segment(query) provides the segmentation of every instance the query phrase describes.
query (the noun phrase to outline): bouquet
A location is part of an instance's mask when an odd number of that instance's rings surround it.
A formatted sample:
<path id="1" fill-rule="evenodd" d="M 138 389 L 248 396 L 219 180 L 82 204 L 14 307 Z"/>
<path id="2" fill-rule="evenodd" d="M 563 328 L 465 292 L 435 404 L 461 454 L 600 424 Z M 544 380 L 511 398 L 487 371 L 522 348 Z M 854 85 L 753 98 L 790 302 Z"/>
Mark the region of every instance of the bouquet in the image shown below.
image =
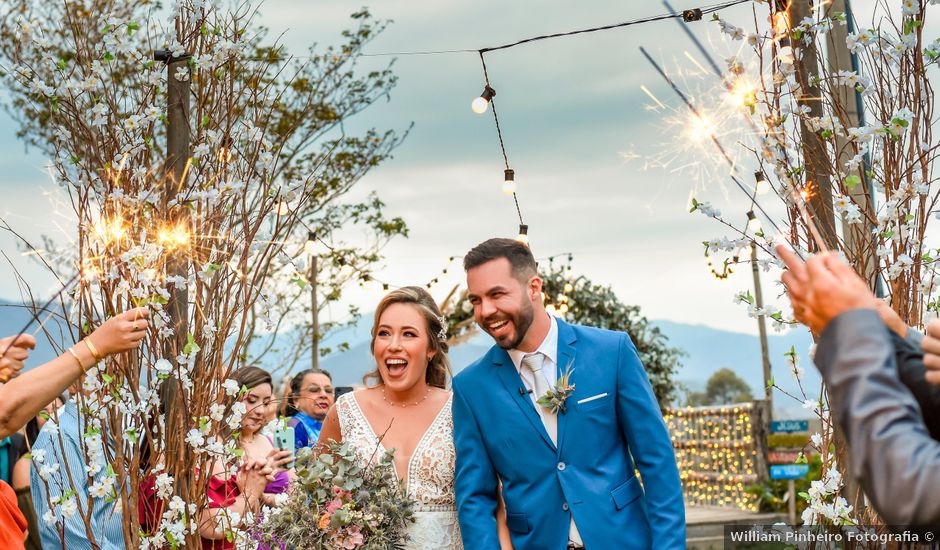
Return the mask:
<path id="1" fill-rule="evenodd" d="M 257 539 L 270 548 L 305 550 L 383 550 L 404 548 L 407 526 L 414 521 L 413 512 L 414 502 L 407 495 L 396 477 L 391 452 L 383 453 L 378 459 L 363 466 L 352 448 L 346 444 L 332 443 L 329 453 L 317 454 L 307 447 L 298 453 L 295 469 L 298 477 L 293 483 L 288 501 L 280 507 L 269 511 L 258 526 Z"/>

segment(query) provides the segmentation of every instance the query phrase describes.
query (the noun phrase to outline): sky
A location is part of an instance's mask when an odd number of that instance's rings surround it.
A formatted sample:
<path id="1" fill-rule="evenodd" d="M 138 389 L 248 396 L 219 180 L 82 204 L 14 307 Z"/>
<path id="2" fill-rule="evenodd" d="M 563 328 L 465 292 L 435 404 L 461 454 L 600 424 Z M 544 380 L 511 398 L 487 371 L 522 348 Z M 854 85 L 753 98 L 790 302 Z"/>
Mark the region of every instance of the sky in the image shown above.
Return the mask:
<path id="1" fill-rule="evenodd" d="M 536 257 L 572 253 L 574 271 L 598 283 L 611 285 L 624 303 L 638 305 L 647 317 L 756 334 L 758 325 L 732 297 L 753 287 L 750 269 L 743 266 L 727 280 L 717 280 L 708 272 L 701 241 L 729 234 L 717 221 L 687 211 L 691 194 L 745 220 L 747 199 L 728 184 L 726 171 L 714 170 L 701 182 L 687 172 L 647 167 L 651 158 L 676 157 L 677 164 L 694 163 L 714 151 L 679 150 L 674 144 L 682 139 L 661 114 L 646 108 L 653 103 L 641 85 L 672 107 L 679 105 L 638 49 L 643 46 L 668 67 L 693 66 L 686 53 L 703 62 L 674 19 L 620 29 L 538 42 L 487 54 L 487 63 L 510 163 L 516 173 L 520 203 Z M 393 62 L 399 82 L 387 103 L 384 99 L 349 122 L 347 132 L 415 126 L 394 157 L 369 173 L 357 186 L 354 197 L 376 190 L 387 205 L 386 214 L 403 217 L 410 226 L 410 238 L 393 241 L 384 251 L 386 260 L 375 276 L 394 285 L 423 284 L 439 274 L 450 256 L 460 255 L 487 237 L 517 235 L 518 221 L 512 200 L 502 193 L 503 163 L 491 113 L 476 116 L 469 107 L 485 84 L 477 53 L 399 56 Z M 437 2 L 382 0 L 369 6 L 374 16 L 394 21 L 365 51 L 373 53 L 482 48 L 543 34 L 606 25 L 667 12 L 656 2 L 530 0 L 514 2 L 488 0 Z M 44 170 L 44 159 L 16 138 L 16 123 L 2 113 L 0 123 L 0 215 L 30 240 L 46 234 L 62 242 L 70 229 L 54 205 L 63 198 Z M 299 3 L 295 0 L 268 0 L 261 5 L 260 20 L 293 53 L 302 55 L 310 44 L 336 44 L 357 5 L 338 0 Z M 51 278 L 18 253 L 12 236 L 0 231 L 0 247 L 41 294 L 54 288 Z M 722 41 L 716 23 L 701 21 L 688 26 L 696 36 L 712 44 L 719 62 L 739 46 Z M 382 295 L 381 286 L 351 289 L 345 298 L 370 312 Z M 9 264 L 0 265 L 0 299 L 20 299 Z M 753 17 L 749 4 L 723 10 L 721 16 L 744 27 Z M 432 293 L 442 299 L 463 274 L 456 264 Z M 774 273 L 763 275 L 764 295 L 782 306 Z M 361 60 L 363 70 L 386 65 L 394 57 L 378 55 Z M 706 90 L 718 82 L 704 78 L 687 85 Z M 675 0 L 677 10 L 700 6 L 694 2 Z"/>

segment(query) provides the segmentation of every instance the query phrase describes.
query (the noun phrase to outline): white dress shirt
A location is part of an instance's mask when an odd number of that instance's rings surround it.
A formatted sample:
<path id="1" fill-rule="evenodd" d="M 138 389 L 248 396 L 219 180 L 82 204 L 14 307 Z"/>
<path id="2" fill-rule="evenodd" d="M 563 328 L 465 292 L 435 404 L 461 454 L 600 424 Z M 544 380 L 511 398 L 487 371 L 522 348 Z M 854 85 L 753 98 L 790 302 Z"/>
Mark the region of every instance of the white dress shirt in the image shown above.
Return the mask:
<path id="1" fill-rule="evenodd" d="M 541 353 L 544 357 L 541 372 L 546 378 L 550 386 L 554 387 L 557 381 L 558 330 L 556 318 L 549 314 L 550 323 L 550 330 L 537 349 L 533 352 L 526 352 L 516 349 L 512 349 L 507 352 L 528 389 L 535 389 L 535 384 L 533 379 L 534 373 L 522 367 L 522 358 L 530 353 Z M 582 539 L 572 516 L 569 537 L 569 541 L 583 547 Z M 528 395 L 538 411 L 540 406 L 537 402 L 540 396 L 536 395 L 534 390 Z"/>
<path id="2" fill-rule="evenodd" d="M 508 353 L 517 371 L 525 383 L 528 389 L 535 389 L 533 373 L 527 369 L 521 367 L 523 357 L 531 353 L 541 353 L 544 357 L 541 371 L 547 379 L 549 386 L 554 387 L 557 381 L 557 364 L 558 332 L 557 323 L 554 317 L 549 315 L 551 323 L 549 332 L 534 352 L 526 352 L 516 349 L 509 349 Z M 532 391 L 529 395 L 533 403 L 538 407 L 537 401 L 539 397 Z"/>

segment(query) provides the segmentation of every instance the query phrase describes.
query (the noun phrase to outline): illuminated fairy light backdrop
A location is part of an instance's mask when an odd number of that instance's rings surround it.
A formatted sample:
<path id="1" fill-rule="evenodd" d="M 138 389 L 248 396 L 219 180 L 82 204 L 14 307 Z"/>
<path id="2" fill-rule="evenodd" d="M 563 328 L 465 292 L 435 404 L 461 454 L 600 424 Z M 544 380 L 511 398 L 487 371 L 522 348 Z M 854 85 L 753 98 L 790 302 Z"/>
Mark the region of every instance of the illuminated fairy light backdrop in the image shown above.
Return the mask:
<path id="1" fill-rule="evenodd" d="M 755 512 L 759 509 L 756 496 L 748 493 L 746 488 L 760 481 L 758 457 L 764 452 L 755 429 L 760 423 L 760 408 L 753 403 L 743 403 L 729 406 L 674 409 L 667 409 L 664 414 L 672 439 L 687 505 L 702 505 L 728 507 Z"/>

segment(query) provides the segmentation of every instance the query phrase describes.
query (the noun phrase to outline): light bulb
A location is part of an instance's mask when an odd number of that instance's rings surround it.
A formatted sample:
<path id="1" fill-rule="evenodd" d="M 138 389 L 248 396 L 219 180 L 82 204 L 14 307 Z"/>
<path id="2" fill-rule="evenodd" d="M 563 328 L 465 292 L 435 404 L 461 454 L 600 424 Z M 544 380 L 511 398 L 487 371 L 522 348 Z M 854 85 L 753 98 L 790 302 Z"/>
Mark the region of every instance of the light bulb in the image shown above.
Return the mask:
<path id="1" fill-rule="evenodd" d="M 529 247 L 529 239 L 527 234 L 528 226 L 524 224 L 520 224 L 519 233 L 516 240 Z"/>
<path id="2" fill-rule="evenodd" d="M 566 293 L 570 293 L 572 292 L 574 288 L 572 284 L 570 283 L 565 283 L 564 288 L 564 292 Z"/>
<path id="3" fill-rule="evenodd" d="M 481 95 L 472 101 L 471 108 L 474 113 L 481 114 L 485 113 L 488 108 L 490 101 L 496 94 L 495 90 L 488 85 L 486 85 Z"/>
<path id="4" fill-rule="evenodd" d="M 762 172 L 758 171 L 755 174 L 755 179 L 756 183 L 755 190 L 758 195 L 766 195 L 770 190 L 770 185 L 765 178 Z"/>
<path id="5" fill-rule="evenodd" d="M 279 201 L 277 213 L 280 216 L 286 215 L 290 213 L 290 207 L 287 201 Z"/>
<path id="6" fill-rule="evenodd" d="M 317 248 L 317 238 L 314 232 L 308 232 L 308 238 L 304 246 L 305 251 L 308 255 L 312 255 L 316 254 Z"/>
<path id="7" fill-rule="evenodd" d="M 748 216 L 747 229 L 756 235 L 762 235 L 763 233 L 762 227 L 761 223 L 753 211 L 749 211 L 747 215 Z"/>
<path id="8" fill-rule="evenodd" d="M 511 195 L 515 193 L 517 188 L 516 184 L 514 180 L 514 170 L 506 168 L 504 172 L 504 181 L 502 189 L 504 194 Z"/>

